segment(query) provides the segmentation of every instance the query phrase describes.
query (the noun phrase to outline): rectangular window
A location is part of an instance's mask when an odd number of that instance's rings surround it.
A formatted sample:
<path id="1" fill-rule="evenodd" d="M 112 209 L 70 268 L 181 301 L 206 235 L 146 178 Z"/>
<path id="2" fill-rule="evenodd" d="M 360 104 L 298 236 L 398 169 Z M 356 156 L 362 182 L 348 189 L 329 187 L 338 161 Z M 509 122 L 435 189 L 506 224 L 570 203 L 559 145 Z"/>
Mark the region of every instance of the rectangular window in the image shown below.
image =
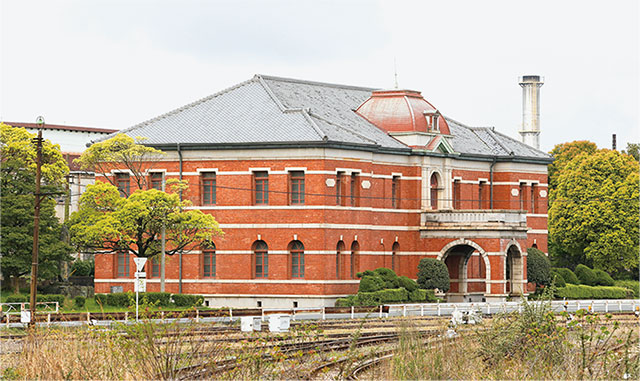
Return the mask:
<path id="1" fill-rule="evenodd" d="M 129 174 L 127 173 L 116 173 L 116 186 L 118 189 L 120 193 L 121 197 L 127 197 L 130 193 L 130 183 Z"/>
<path id="2" fill-rule="evenodd" d="M 536 184 L 532 184 L 531 187 L 531 198 L 530 196 L 531 203 L 531 207 L 530 212 L 535 214 L 538 210 L 537 205 L 537 188 Z"/>
<path id="3" fill-rule="evenodd" d="M 258 171 L 254 173 L 254 178 L 255 200 L 255 204 L 268 204 L 268 172 L 264 171 Z"/>
<path id="4" fill-rule="evenodd" d="M 359 184 L 358 177 L 357 173 L 353 173 L 352 175 L 351 173 L 350 192 L 351 190 L 350 200 L 351 206 L 359 206 Z"/>
<path id="5" fill-rule="evenodd" d="M 255 252 L 255 278 L 268 278 L 268 254 L 266 250 L 257 249 Z"/>
<path id="6" fill-rule="evenodd" d="M 125 277 L 129 277 L 129 254 L 126 252 L 118 252 L 117 255 L 117 277 L 121 278 Z"/>
<path id="7" fill-rule="evenodd" d="M 201 172 L 202 194 L 202 205 L 212 205 L 216 204 L 216 172 Z"/>
<path id="8" fill-rule="evenodd" d="M 455 179 L 453 185 L 453 208 L 456 209 L 461 209 L 461 181 L 457 179 Z"/>
<path id="9" fill-rule="evenodd" d="M 159 278 L 160 276 L 161 254 L 157 254 L 159 255 L 156 255 L 150 259 L 151 265 L 151 277 L 155 278 Z"/>
<path id="10" fill-rule="evenodd" d="M 344 173 L 342 172 L 337 172 L 336 177 L 336 186 L 335 184 L 336 190 L 336 205 L 340 206 L 341 205 L 343 200 L 342 195 L 342 184 L 343 186 L 342 180 Z"/>
<path id="11" fill-rule="evenodd" d="M 163 173 L 159 172 L 151 172 L 150 177 L 151 189 L 162 190 L 163 177 Z"/>
<path id="12" fill-rule="evenodd" d="M 204 249 L 203 252 L 203 277 L 216 277 L 216 255 L 214 249 Z"/>
<path id="13" fill-rule="evenodd" d="M 478 190 L 478 209 L 483 209 L 484 207 L 484 203 L 485 201 L 483 196 L 484 196 L 485 187 L 486 183 L 484 181 L 480 181 L 479 183 Z"/>
<path id="14" fill-rule="evenodd" d="M 304 253 L 299 251 L 292 251 L 291 256 L 292 254 L 291 260 L 292 258 L 292 277 L 295 278 L 304 278 Z"/>
<path id="15" fill-rule="evenodd" d="M 292 171 L 289 173 L 290 181 L 290 204 L 305 204 L 305 175 L 303 171 Z"/>
<path id="16" fill-rule="evenodd" d="M 526 200 L 525 202 L 526 183 L 520 183 L 519 188 L 519 197 L 520 195 L 519 203 L 520 205 L 519 206 L 520 210 L 525 210 L 527 209 Z"/>
<path id="17" fill-rule="evenodd" d="M 392 187 L 391 192 L 392 204 L 392 208 L 399 208 L 400 206 L 400 202 L 399 198 L 400 194 L 400 177 L 398 176 L 393 176 L 392 179 Z"/>

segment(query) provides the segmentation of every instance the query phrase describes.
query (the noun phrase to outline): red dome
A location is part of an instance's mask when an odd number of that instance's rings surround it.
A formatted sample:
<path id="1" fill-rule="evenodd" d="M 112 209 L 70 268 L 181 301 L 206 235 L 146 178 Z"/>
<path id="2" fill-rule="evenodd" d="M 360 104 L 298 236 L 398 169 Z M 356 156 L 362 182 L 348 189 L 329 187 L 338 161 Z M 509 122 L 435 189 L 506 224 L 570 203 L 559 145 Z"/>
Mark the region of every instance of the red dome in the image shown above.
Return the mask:
<path id="1" fill-rule="evenodd" d="M 446 121 L 433 106 L 424 99 L 420 92 L 411 90 L 386 90 L 374 91 L 369 99 L 362 104 L 356 111 L 372 123 L 388 132 L 433 132 L 450 135 L 449 127 Z M 437 120 L 437 125 L 434 130 L 434 121 Z"/>

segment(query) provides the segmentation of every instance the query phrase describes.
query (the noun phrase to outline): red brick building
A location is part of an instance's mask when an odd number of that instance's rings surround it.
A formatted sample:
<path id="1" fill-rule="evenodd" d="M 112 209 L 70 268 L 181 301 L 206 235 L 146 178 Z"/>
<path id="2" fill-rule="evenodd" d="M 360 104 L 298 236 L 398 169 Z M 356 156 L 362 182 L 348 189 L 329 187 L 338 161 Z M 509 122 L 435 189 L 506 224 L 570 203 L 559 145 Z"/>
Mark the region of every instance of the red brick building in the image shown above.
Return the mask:
<path id="1" fill-rule="evenodd" d="M 121 132 L 147 138 L 146 143 L 167 153 L 150 178 L 183 178 L 191 185 L 183 195 L 194 207 L 214 216 L 226 234 L 215 241 L 215 249 L 192 251 L 166 259 L 166 291 L 203 294 L 211 305 L 242 306 L 291 306 L 332 305 L 336 298 L 356 292 L 358 285 L 357 272 L 384 266 L 415 279 L 419 260 L 427 256 L 445 261 L 452 279 L 448 300 L 501 300 L 510 295 L 526 295 L 526 248 L 533 246 L 547 252 L 547 166 L 551 161 L 550 156 L 487 127 L 468 127 L 446 116 L 420 96 L 419 92 L 407 90 L 380 90 L 256 75 L 252 79 Z M 133 289 L 133 260 L 122 255 L 100 254 L 96 256 L 96 293 Z M 148 291 L 159 291 L 159 266 L 147 266 Z M 127 173 L 112 173 L 126 183 Z"/>

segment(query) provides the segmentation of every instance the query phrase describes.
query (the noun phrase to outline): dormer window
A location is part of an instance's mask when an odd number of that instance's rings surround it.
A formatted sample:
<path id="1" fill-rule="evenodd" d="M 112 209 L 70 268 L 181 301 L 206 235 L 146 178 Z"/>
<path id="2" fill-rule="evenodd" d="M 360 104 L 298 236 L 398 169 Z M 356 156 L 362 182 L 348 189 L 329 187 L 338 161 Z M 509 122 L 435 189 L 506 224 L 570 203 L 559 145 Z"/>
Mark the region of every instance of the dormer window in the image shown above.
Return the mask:
<path id="1" fill-rule="evenodd" d="M 436 132 L 440 132 L 440 115 L 439 111 L 435 110 L 434 112 L 426 112 L 425 110 L 424 114 L 428 124 L 428 131 Z"/>

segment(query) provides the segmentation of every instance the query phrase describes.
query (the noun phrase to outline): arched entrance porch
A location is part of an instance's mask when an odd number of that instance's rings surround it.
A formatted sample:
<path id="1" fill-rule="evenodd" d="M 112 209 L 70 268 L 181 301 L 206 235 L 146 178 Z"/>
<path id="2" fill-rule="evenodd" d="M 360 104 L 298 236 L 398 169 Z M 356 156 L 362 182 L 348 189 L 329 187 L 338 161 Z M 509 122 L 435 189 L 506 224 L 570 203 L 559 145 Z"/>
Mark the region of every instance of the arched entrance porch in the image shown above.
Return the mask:
<path id="1" fill-rule="evenodd" d="M 450 290 L 446 295 L 447 301 L 454 302 L 480 302 L 485 300 L 486 294 L 490 292 L 490 279 L 491 269 L 489 260 L 487 254 L 483 248 L 476 243 L 472 241 L 464 239 L 460 239 L 447 244 L 441 251 L 437 259 L 444 261 L 448 269 L 451 282 Z"/>

